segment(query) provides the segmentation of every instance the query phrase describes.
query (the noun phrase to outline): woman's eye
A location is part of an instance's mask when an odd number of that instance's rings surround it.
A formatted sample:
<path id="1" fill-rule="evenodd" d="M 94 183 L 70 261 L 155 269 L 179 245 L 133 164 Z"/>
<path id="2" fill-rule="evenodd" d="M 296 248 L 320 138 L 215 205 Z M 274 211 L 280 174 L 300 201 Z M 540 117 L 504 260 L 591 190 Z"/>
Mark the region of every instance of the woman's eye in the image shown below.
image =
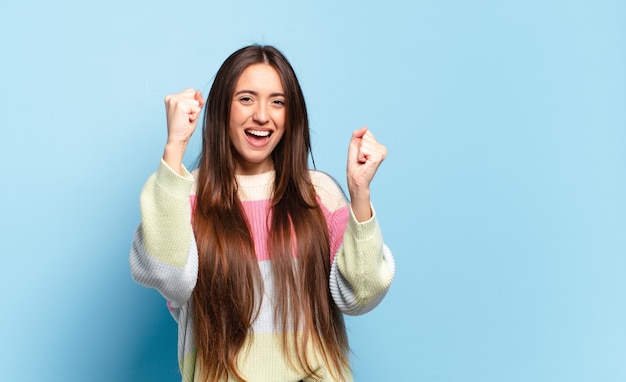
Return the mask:
<path id="1" fill-rule="evenodd" d="M 278 106 L 283 106 L 285 105 L 285 101 L 280 99 L 277 99 L 273 101 L 274 104 Z"/>
<path id="2" fill-rule="evenodd" d="M 247 103 L 252 102 L 252 98 L 247 96 L 243 96 L 245 97 L 240 97 L 240 102 Z"/>

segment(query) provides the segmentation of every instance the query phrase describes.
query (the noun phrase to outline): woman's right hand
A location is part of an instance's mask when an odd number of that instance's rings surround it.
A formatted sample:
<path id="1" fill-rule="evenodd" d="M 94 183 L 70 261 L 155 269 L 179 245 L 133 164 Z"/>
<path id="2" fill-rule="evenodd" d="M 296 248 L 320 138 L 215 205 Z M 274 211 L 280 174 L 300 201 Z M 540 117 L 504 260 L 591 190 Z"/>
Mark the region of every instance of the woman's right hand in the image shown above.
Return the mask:
<path id="1" fill-rule="evenodd" d="M 182 162 L 187 145 L 197 125 L 204 104 L 204 100 L 200 91 L 190 88 L 176 94 L 169 95 L 165 97 L 165 102 L 168 134 L 167 143 L 165 147 L 163 159 L 173 170 L 181 173 L 182 169 Z"/>

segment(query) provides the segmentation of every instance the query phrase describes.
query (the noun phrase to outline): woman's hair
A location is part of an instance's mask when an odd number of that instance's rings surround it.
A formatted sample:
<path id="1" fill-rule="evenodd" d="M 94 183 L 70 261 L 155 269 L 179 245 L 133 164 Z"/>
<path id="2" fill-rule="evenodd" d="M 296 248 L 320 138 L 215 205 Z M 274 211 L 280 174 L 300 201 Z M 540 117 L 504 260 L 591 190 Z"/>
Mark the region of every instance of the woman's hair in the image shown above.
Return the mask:
<path id="1" fill-rule="evenodd" d="M 270 46 L 253 45 L 238 50 L 228 57 L 217 72 L 207 99 L 203 125 L 203 145 L 200 157 L 193 225 L 199 254 L 198 280 L 193 293 L 193 314 L 197 359 L 203 378 L 213 381 L 232 376 L 244 380 L 237 367 L 237 356 L 243 348 L 259 310 L 263 293 L 263 285 L 251 233 L 237 191 L 235 152 L 229 140 L 228 131 L 231 104 L 236 83 L 242 72 L 251 64 L 264 63 L 270 65 L 278 72 L 285 92 L 286 108 L 285 134 L 272 153 L 275 176 L 268 227 L 268 250 L 270 254 L 276 294 L 274 315 L 279 331 L 283 332 L 283 350 L 292 366 L 312 376 L 316 376 L 309 351 L 312 346 L 333 374 L 340 376 L 347 367 L 348 341 L 342 314 L 332 300 L 329 287 L 330 249 L 328 228 L 309 175 L 308 159 L 311 152 L 307 112 L 303 94 L 293 68 L 280 51 Z"/>

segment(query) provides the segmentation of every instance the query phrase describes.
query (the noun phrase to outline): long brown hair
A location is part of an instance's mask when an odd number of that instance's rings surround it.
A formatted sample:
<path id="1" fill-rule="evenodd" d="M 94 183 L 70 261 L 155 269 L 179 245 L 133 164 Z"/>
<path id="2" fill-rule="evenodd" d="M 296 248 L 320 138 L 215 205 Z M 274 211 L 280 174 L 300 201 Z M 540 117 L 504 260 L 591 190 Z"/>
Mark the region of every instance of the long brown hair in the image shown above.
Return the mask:
<path id="1" fill-rule="evenodd" d="M 203 145 L 200 157 L 193 225 L 199 253 L 198 279 L 192 298 L 197 361 L 205 380 L 225 380 L 229 375 L 244 380 L 237 367 L 237 357 L 245 343 L 260 307 L 263 285 L 252 238 L 242 206 L 237 196 L 234 151 L 227 134 L 231 102 L 236 82 L 246 67 L 258 63 L 268 63 L 278 72 L 284 89 L 287 109 L 285 134 L 271 155 L 275 172 L 268 244 L 276 292 L 275 320 L 280 330 L 286 332 L 289 327 L 293 328 L 293 335 L 283 334 L 283 350 L 291 365 L 311 376 L 316 376 L 306 350 L 313 347 L 332 373 L 340 377 L 347 366 L 348 341 L 342 314 L 332 300 L 328 284 L 330 269 L 330 250 L 328 228 L 309 175 L 308 159 L 311 152 L 308 119 L 304 97 L 294 70 L 281 52 L 270 46 L 253 45 L 238 50 L 228 57 L 217 72 L 207 100 L 203 126 Z M 296 334 L 302 328 L 301 337 Z"/>

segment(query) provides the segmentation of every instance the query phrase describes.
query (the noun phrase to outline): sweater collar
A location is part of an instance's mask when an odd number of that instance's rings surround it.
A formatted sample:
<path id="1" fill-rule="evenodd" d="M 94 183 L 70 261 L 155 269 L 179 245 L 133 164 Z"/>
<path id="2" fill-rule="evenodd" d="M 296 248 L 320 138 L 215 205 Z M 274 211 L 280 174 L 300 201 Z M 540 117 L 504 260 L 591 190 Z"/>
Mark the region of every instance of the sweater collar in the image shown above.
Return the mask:
<path id="1" fill-rule="evenodd" d="M 265 187 L 273 185 L 275 177 L 275 171 L 271 169 L 271 171 L 264 173 L 253 175 L 236 175 L 237 184 L 241 188 L 248 188 Z"/>

